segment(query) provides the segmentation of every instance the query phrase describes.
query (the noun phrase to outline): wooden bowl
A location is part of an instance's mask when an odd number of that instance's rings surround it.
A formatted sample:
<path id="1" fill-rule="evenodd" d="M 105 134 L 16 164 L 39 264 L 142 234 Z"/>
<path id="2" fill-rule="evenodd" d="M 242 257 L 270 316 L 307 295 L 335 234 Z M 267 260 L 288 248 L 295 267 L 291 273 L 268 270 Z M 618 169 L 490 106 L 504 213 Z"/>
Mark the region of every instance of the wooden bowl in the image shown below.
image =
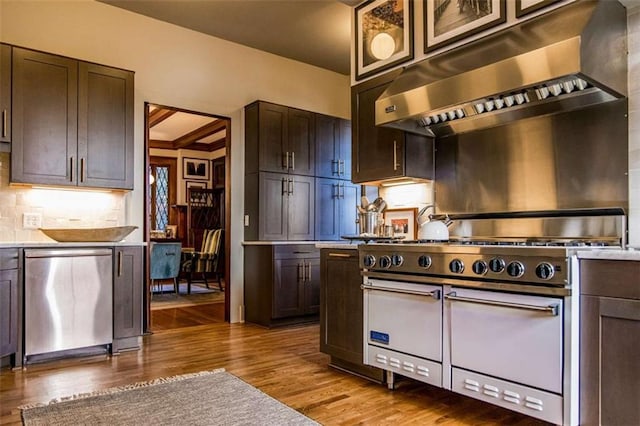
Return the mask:
<path id="1" fill-rule="evenodd" d="M 58 242 L 118 242 L 122 240 L 133 231 L 139 227 L 136 226 L 121 226 L 117 227 L 93 228 L 39 228 L 44 234 Z"/>

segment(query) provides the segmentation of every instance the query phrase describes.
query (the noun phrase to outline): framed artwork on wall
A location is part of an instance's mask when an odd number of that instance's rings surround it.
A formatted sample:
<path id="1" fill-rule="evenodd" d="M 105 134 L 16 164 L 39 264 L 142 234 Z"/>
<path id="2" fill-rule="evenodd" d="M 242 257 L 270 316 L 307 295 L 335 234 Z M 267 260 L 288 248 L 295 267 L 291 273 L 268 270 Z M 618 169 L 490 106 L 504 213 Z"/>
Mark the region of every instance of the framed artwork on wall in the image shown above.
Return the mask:
<path id="1" fill-rule="evenodd" d="M 409 60 L 413 58 L 413 0 L 369 0 L 355 8 L 355 18 L 356 32 L 355 36 L 356 50 L 356 80 L 359 80 Z"/>
<path id="2" fill-rule="evenodd" d="M 465 38 L 506 21 L 506 0 L 424 0 L 424 21 L 425 53 L 434 50 L 451 43 Z"/>
<path id="3" fill-rule="evenodd" d="M 191 188 L 205 189 L 209 188 L 207 182 L 201 181 L 185 181 L 185 201 L 189 201 L 190 192 L 189 189 Z M 202 201 L 196 199 L 192 201 Z"/>
<path id="4" fill-rule="evenodd" d="M 208 181 L 210 178 L 210 167 L 209 160 L 205 159 L 191 158 L 183 157 L 183 169 L 182 167 L 183 175 L 183 179 L 200 180 L 204 180 Z"/>
<path id="5" fill-rule="evenodd" d="M 225 184 L 225 156 L 217 159 L 212 160 L 212 175 L 213 183 L 212 188 L 224 188 Z"/>
<path id="6" fill-rule="evenodd" d="M 415 240 L 417 234 L 416 217 L 418 208 L 403 208 L 401 209 L 387 209 L 384 213 L 384 222 L 385 226 L 391 226 L 393 230 L 393 237 L 403 236 L 407 240 Z"/>
<path id="7" fill-rule="evenodd" d="M 558 2 L 560 0 L 515 0 L 516 13 L 516 17 L 519 18 L 524 15 L 538 10 L 554 3 Z"/>

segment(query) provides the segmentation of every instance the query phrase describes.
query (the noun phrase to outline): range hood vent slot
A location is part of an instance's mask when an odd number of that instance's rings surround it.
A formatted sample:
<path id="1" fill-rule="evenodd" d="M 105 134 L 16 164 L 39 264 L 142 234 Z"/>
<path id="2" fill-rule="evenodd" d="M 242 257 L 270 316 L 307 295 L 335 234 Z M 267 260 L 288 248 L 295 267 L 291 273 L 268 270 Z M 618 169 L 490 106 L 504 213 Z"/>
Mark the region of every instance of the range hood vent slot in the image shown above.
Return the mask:
<path id="1" fill-rule="evenodd" d="M 521 23 L 492 35 L 412 65 L 400 74 L 376 102 L 376 124 L 397 128 L 414 133 L 441 137 L 496 126 L 515 120 L 573 110 L 626 97 L 627 81 L 626 10 L 616 1 L 583 1 L 579 0 L 540 17 Z"/>

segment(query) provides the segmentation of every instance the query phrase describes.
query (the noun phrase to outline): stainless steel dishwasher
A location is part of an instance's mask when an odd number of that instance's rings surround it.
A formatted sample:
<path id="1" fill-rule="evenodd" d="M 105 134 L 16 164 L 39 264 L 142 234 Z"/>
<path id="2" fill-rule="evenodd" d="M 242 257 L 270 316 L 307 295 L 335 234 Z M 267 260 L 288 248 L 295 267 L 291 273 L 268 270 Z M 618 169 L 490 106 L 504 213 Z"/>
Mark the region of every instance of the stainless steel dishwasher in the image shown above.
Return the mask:
<path id="1" fill-rule="evenodd" d="M 57 248 L 55 249 L 26 249 L 24 253 L 25 293 L 25 335 L 24 362 L 36 361 L 41 358 L 71 354 L 76 355 L 84 353 L 107 352 L 110 348 L 113 334 L 112 283 L 112 248 Z"/>

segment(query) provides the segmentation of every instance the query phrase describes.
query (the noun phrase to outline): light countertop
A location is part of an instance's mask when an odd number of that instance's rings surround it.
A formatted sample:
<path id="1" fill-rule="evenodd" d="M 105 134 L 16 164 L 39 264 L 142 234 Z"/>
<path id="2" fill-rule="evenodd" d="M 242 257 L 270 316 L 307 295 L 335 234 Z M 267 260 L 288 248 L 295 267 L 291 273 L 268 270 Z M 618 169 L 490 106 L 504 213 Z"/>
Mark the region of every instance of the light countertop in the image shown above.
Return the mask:
<path id="1" fill-rule="evenodd" d="M 243 241 L 241 245 L 294 245 L 305 244 L 314 245 L 319 248 L 325 248 L 318 245 L 336 245 L 348 246 L 350 243 L 347 241 L 342 242 L 340 241 L 299 241 L 290 240 L 286 241 Z"/>
<path id="2" fill-rule="evenodd" d="M 626 250 L 618 249 L 590 250 L 581 251 L 577 251 L 577 257 L 580 259 L 611 260 L 617 260 L 640 261 L 640 250 L 631 248 Z"/>
<path id="3" fill-rule="evenodd" d="M 84 247 L 112 247 L 116 246 L 120 247 L 127 246 L 144 246 L 147 244 L 143 242 L 129 242 L 125 241 L 117 242 L 67 242 L 63 243 L 54 241 L 40 241 L 36 242 L 0 242 L 0 248 L 61 248 Z"/>

